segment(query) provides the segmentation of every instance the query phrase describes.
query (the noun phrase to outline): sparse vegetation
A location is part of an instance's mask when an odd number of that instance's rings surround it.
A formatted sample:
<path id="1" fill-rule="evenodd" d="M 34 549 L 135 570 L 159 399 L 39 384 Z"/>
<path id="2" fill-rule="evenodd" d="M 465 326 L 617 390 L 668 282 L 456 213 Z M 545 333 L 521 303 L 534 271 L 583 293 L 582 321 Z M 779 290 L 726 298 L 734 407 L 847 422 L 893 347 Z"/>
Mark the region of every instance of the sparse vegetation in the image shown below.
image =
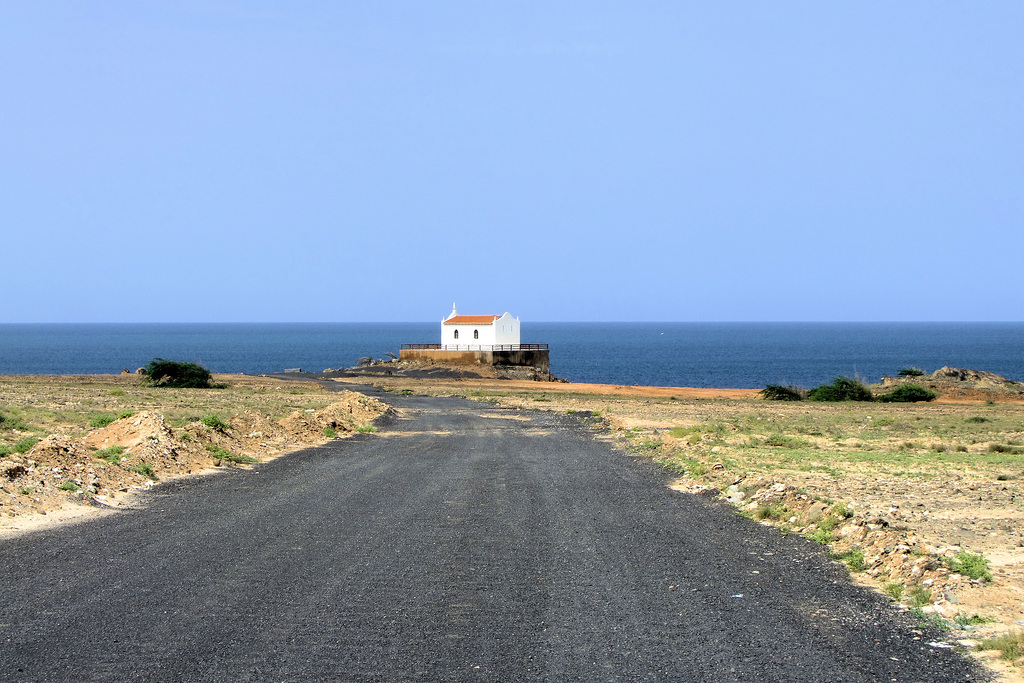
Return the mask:
<path id="1" fill-rule="evenodd" d="M 355 431 L 361 433 L 375 433 L 377 430 L 374 425 L 364 425 L 356 427 Z"/>
<path id="2" fill-rule="evenodd" d="M 925 371 L 919 368 L 910 366 L 912 367 L 904 367 L 898 372 L 898 376 L 903 377 L 917 377 L 925 375 Z"/>
<path id="3" fill-rule="evenodd" d="M 0 413 L 0 430 L 30 431 L 32 427 L 19 417 L 2 413 Z"/>
<path id="4" fill-rule="evenodd" d="M 1018 630 L 1014 630 L 999 636 L 982 640 L 979 645 L 979 649 L 986 650 L 998 650 L 1001 654 L 1002 658 L 1011 661 L 1021 658 L 1024 653 L 1024 631 Z"/>
<path id="5" fill-rule="evenodd" d="M 148 380 L 152 386 L 175 388 L 211 388 L 212 375 L 209 370 L 195 363 L 165 360 L 161 358 L 156 358 L 148 363 L 143 369 L 142 373 Z"/>
<path id="6" fill-rule="evenodd" d="M 337 433 L 335 429 L 329 426 L 325 426 L 323 430 L 324 437 L 329 439 L 333 439 L 337 437 Z"/>
<path id="7" fill-rule="evenodd" d="M 69 479 L 65 479 L 59 487 L 60 490 L 73 492 L 77 492 L 80 490 L 78 485 L 73 481 Z"/>

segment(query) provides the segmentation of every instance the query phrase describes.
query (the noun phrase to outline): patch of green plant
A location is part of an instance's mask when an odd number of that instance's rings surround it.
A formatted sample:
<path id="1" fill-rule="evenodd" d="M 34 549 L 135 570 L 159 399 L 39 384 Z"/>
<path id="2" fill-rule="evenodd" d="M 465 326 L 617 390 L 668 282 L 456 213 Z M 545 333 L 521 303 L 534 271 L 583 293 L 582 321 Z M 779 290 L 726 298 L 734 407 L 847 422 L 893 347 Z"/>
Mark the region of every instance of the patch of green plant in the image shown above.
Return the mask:
<path id="1" fill-rule="evenodd" d="M 909 606 L 913 608 L 919 608 L 930 604 L 932 600 L 932 594 L 930 590 L 923 585 L 917 584 L 907 593 L 907 598 Z"/>
<path id="2" fill-rule="evenodd" d="M 140 463 L 140 464 L 130 467 L 130 471 L 150 478 L 151 479 L 155 480 L 156 478 L 154 469 L 152 465 L 148 463 Z"/>
<path id="3" fill-rule="evenodd" d="M 61 490 L 74 492 L 78 492 L 80 490 L 77 484 L 75 484 L 71 479 L 65 479 L 58 488 Z"/>
<path id="4" fill-rule="evenodd" d="M 399 392 L 400 395 L 405 396 L 410 396 L 414 393 L 412 389 L 405 388 L 407 389 L 401 389 Z"/>
<path id="5" fill-rule="evenodd" d="M 766 400 L 785 401 L 799 401 L 804 400 L 805 396 L 803 390 L 794 386 L 769 384 L 759 392 L 760 397 Z"/>
<path id="6" fill-rule="evenodd" d="M 115 414 L 109 413 L 100 414 L 93 417 L 87 425 L 91 428 L 103 428 L 108 426 L 119 419 L 130 417 L 135 414 L 133 410 L 129 409 L 125 409 Z"/>
<path id="7" fill-rule="evenodd" d="M 119 397 L 127 395 L 127 392 L 121 389 L 114 389 L 107 392 L 107 395 Z"/>
<path id="8" fill-rule="evenodd" d="M 22 495 L 30 495 L 36 492 L 33 486 L 23 486 L 18 488 L 18 492 Z"/>
<path id="9" fill-rule="evenodd" d="M 780 503 L 774 504 L 760 504 L 754 511 L 753 516 L 759 520 L 777 520 L 782 518 L 789 513 L 788 507 L 784 504 Z"/>
<path id="10" fill-rule="evenodd" d="M 938 614 L 934 612 L 925 612 L 920 606 L 911 606 L 908 611 L 915 617 L 922 626 L 929 627 L 937 630 L 944 631 L 950 630 L 950 625 Z"/>
<path id="11" fill-rule="evenodd" d="M 869 388 L 859 381 L 843 376 L 839 376 L 834 379 L 832 383 L 817 387 L 808 391 L 807 396 L 808 400 L 833 402 L 846 401 L 860 401 L 864 402 L 873 401 L 874 397 Z"/>
<path id="12" fill-rule="evenodd" d="M 258 462 L 258 460 L 249 456 L 234 453 L 219 445 L 215 444 L 207 444 L 206 448 L 211 455 L 216 459 L 239 464 L 249 464 Z"/>
<path id="13" fill-rule="evenodd" d="M 27 437 L 17 441 L 13 446 L 13 451 L 22 454 L 26 453 L 32 449 L 39 441 L 39 439 L 34 437 Z"/>
<path id="14" fill-rule="evenodd" d="M 943 561 L 950 570 L 973 579 L 983 579 L 987 581 L 991 581 L 993 577 L 989 568 L 989 560 L 982 554 L 961 550 L 952 557 Z"/>
<path id="15" fill-rule="evenodd" d="M 210 414 L 200 418 L 200 422 L 209 428 L 222 433 L 226 431 L 229 427 L 228 423 L 219 416 L 215 414 Z"/>
<path id="16" fill-rule="evenodd" d="M 852 548 L 844 552 L 836 553 L 831 553 L 831 558 L 844 562 L 852 572 L 857 572 L 864 571 L 866 567 L 864 550 L 857 548 Z"/>
<path id="17" fill-rule="evenodd" d="M 193 363 L 167 360 L 160 358 L 156 358 L 148 363 L 143 369 L 142 373 L 152 386 L 175 388 L 211 388 L 212 373 L 200 365 Z"/>
<path id="18" fill-rule="evenodd" d="M 916 384 L 906 384 L 878 397 L 877 400 L 881 402 L 901 402 L 905 403 L 912 402 L 929 402 L 934 400 L 939 396 L 936 392 Z"/>
<path id="19" fill-rule="evenodd" d="M 883 593 L 885 594 L 898 603 L 902 600 L 904 592 L 904 585 L 897 581 L 887 581 L 882 588 Z"/>
<path id="20" fill-rule="evenodd" d="M 983 617 L 978 614 L 968 616 L 966 613 L 960 613 L 954 616 L 953 621 L 959 626 L 963 627 L 984 625 L 995 621 L 995 619 L 987 617 Z"/>
<path id="21" fill-rule="evenodd" d="M 922 376 L 926 374 L 922 369 L 915 367 L 911 366 L 902 368 L 897 374 L 901 377 L 917 377 Z"/>
<path id="22" fill-rule="evenodd" d="M 94 456 L 111 464 L 118 464 L 121 460 L 125 450 L 124 446 L 114 445 L 94 452 Z"/>
<path id="23" fill-rule="evenodd" d="M 988 418 L 983 416 L 972 416 L 965 419 L 966 422 L 970 423 L 974 423 L 978 424 L 992 421 Z"/>
<path id="24" fill-rule="evenodd" d="M 1024 631 L 1018 630 L 1014 630 L 999 636 L 982 640 L 979 644 L 979 649 L 986 650 L 996 650 L 1000 651 L 1002 658 L 1008 660 L 1018 660 L 1024 653 Z"/>
<path id="25" fill-rule="evenodd" d="M 832 514 L 841 519 L 847 519 L 853 516 L 853 511 L 847 502 L 842 501 L 835 503 L 832 507 Z"/>
<path id="26" fill-rule="evenodd" d="M 358 427 L 354 430 L 361 433 L 375 433 L 378 429 L 373 425 L 363 425 Z"/>
<path id="27" fill-rule="evenodd" d="M 535 395 L 532 400 L 536 402 L 551 402 L 551 399 L 543 396 L 536 397 Z"/>
<path id="28" fill-rule="evenodd" d="M 326 438 L 331 439 L 336 438 L 337 434 L 336 430 L 330 426 L 326 426 L 323 430 L 323 434 Z"/>
<path id="29" fill-rule="evenodd" d="M 9 455 L 12 452 L 9 446 L 5 444 L 0 444 L 0 457 L 4 457 Z"/>
<path id="30" fill-rule="evenodd" d="M 33 428 L 19 417 L 11 415 L 6 415 L 0 412 L 0 430 L 6 430 L 29 431 Z"/>
<path id="31" fill-rule="evenodd" d="M 820 527 L 804 534 L 807 538 L 822 545 L 828 545 L 836 540 L 834 533 L 830 530 L 829 530 Z"/>

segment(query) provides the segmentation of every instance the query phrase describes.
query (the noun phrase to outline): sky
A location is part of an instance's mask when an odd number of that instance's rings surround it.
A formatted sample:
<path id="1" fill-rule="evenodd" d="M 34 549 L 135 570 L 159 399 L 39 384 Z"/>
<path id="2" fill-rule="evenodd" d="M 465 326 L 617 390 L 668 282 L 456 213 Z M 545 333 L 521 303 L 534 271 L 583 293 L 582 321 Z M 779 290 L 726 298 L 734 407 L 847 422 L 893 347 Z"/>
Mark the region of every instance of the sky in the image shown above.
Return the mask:
<path id="1" fill-rule="evenodd" d="M 0 322 L 345 322 L 438 321 L 456 304 L 460 313 L 510 313 L 529 321 L 1024 321 L 1024 48 L 1024 2 L 885 2 L 491 1 L 201 0 L 159 1 L 0 0 L 0 282 Z"/>

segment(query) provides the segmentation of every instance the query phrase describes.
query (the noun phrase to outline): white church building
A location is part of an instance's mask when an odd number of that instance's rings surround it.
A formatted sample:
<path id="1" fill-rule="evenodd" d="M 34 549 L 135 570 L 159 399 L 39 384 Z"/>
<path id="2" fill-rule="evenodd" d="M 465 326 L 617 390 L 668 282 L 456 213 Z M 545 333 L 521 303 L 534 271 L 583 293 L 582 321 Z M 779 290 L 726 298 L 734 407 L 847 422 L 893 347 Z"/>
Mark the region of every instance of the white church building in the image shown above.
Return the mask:
<path id="1" fill-rule="evenodd" d="M 450 347 L 485 347 L 520 346 L 520 321 L 507 312 L 502 315 L 459 315 L 454 304 L 452 311 L 441 323 L 441 348 Z"/>

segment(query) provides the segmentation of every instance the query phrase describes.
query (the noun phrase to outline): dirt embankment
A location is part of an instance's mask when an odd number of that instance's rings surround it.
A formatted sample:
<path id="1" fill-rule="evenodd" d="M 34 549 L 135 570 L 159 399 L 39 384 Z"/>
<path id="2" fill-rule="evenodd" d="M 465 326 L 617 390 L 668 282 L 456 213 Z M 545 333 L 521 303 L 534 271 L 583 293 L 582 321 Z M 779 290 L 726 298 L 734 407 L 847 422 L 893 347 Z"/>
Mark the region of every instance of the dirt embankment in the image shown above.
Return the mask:
<path id="1" fill-rule="evenodd" d="M 61 518 L 86 514 L 85 505 L 95 510 L 127 505 L 133 493 L 149 488 L 159 481 L 208 471 L 217 467 L 243 466 L 364 429 L 389 409 L 387 405 L 373 398 L 347 390 L 324 408 L 296 411 L 276 422 L 248 409 L 226 421 L 210 417 L 173 429 L 158 411 L 143 411 L 117 420 L 80 438 L 55 433 L 41 440 L 25 453 L 11 453 L 0 459 L 0 529 L 27 528 L 39 525 L 39 517 Z"/>

